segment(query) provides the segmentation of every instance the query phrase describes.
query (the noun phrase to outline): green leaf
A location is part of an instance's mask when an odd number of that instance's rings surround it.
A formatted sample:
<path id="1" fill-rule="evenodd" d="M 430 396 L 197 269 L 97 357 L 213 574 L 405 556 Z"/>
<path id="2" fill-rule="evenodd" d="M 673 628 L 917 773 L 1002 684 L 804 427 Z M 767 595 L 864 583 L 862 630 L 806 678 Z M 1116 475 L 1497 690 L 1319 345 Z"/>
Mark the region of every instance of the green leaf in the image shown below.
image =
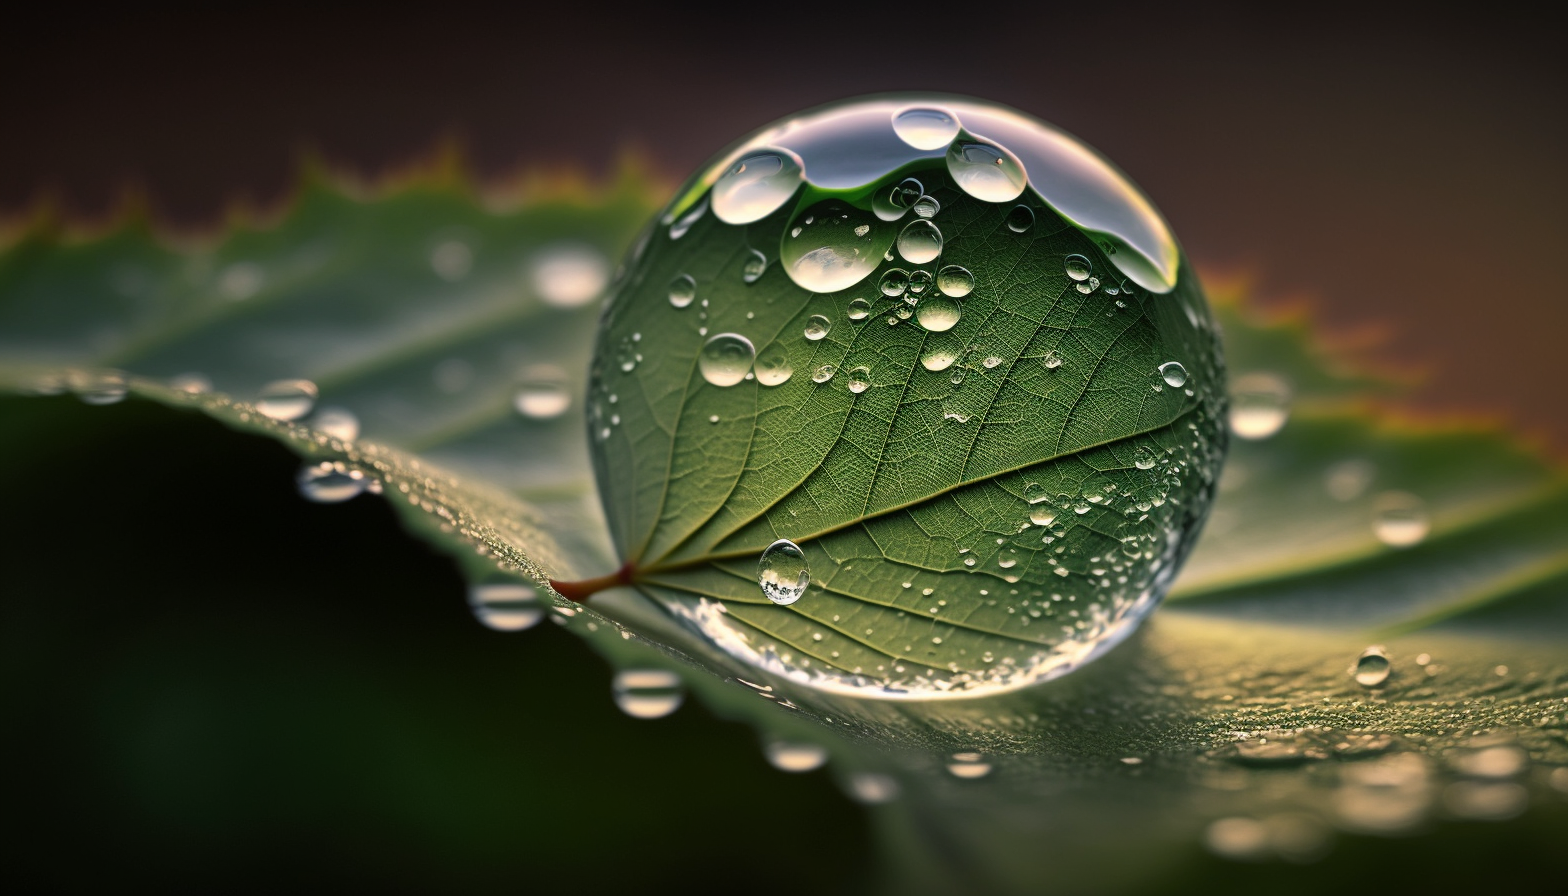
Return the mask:
<path id="1" fill-rule="evenodd" d="M 871 701 L 819 691 L 726 655 L 629 589 L 595 596 L 586 608 L 558 598 L 559 620 L 619 668 L 672 668 L 713 712 L 754 725 L 766 738 L 820 744 L 849 793 L 899 797 L 870 811 L 885 845 L 881 882 L 906 891 L 1028 891 L 1048 877 L 1067 890 L 1149 889 L 1216 870 L 1209 851 L 1296 860 L 1330 853 L 1320 879 L 1332 879 L 1337 855 L 1357 855 L 1362 837 L 1434 830 L 1424 860 L 1438 868 L 1469 823 L 1524 813 L 1502 827 L 1525 839 L 1561 834 L 1561 768 L 1568 766 L 1564 532 L 1568 503 L 1562 471 L 1495 430 L 1394 419 L 1366 400 L 1395 393 L 1393 386 L 1332 366 L 1300 325 L 1261 321 L 1236 297 L 1215 303 L 1234 375 L 1272 371 L 1296 392 L 1291 420 L 1272 439 L 1235 443 L 1210 526 L 1167 605 L 1118 651 L 1054 683 L 979 700 Z M 276 224 L 176 244 L 137 225 L 85 237 L 34 226 L 0 253 L 0 380 L 21 393 L 71 388 L 97 400 L 114 393 L 110 370 L 128 371 L 131 397 L 200 411 L 233 427 L 276 439 L 310 462 L 338 462 L 384 481 L 385 496 L 416 534 L 456 556 L 473 582 L 503 566 L 538 583 L 604 573 L 619 565 L 608 537 L 693 561 L 686 584 L 720 544 L 754 555 L 766 534 L 739 543 L 707 490 L 689 490 L 692 516 L 663 535 L 648 505 L 605 526 L 592 493 L 582 404 L 558 419 L 528 419 L 513 409 L 518 374 L 537 364 L 556 364 L 573 376 L 574 400 L 587 393 L 595 308 L 550 306 L 537 295 L 537 264 L 565 246 L 590 246 L 612 259 L 655 205 L 631 178 L 605 194 L 548 198 L 494 212 L 452 185 L 417 184 L 365 199 L 313 182 Z M 350 407 L 363 423 L 358 441 L 260 416 L 250 401 L 265 382 L 291 376 L 317 381 L 323 404 Z M 683 391 L 667 396 L 678 420 L 698 413 L 696 449 L 724 450 L 722 418 L 742 396 L 812 394 L 804 360 L 784 388 Z M 1401 549 L 1377 539 L 1378 498 L 1391 491 L 1418 495 L 1431 525 L 1425 540 Z M 642 328 L 640 373 L 655 383 L 657 366 L 691 358 L 692 343 Z M 699 221 L 684 238 L 714 250 L 694 278 L 739 278 L 736 260 Z M 450 283 L 431 266 L 432 252 L 455 240 L 471 249 L 472 270 Z M 1375 643 L 1393 663 L 1382 686 L 1362 687 L 1348 670 Z M 796 337 L 812 299 L 790 311 L 780 289 L 768 332 Z M 207 374 L 220 392 L 196 397 L 167 387 L 168 378 L 193 370 Z M 655 408 L 633 378 L 607 371 L 620 406 Z M 876 345 L 913 369 L 909 321 Z M 452 358 L 472 365 L 470 385 L 447 393 L 437 372 Z M 981 778 L 947 772 L 953 754 L 972 752 L 992 768 Z M 6 442 L 50 444 L 47 425 L 5 426 Z M 618 802 L 640 785 L 619 779 L 576 785 Z M 851 355 L 850 326 L 840 318 L 820 349 Z M 843 417 L 842 369 L 822 411 Z M 1209 828 L 1221 819 L 1242 819 L 1233 843 Z M 874 364 L 870 402 L 890 392 Z M 834 446 L 813 437 L 803 445 L 826 459 Z M 731 564 L 755 590 L 754 566 Z"/>

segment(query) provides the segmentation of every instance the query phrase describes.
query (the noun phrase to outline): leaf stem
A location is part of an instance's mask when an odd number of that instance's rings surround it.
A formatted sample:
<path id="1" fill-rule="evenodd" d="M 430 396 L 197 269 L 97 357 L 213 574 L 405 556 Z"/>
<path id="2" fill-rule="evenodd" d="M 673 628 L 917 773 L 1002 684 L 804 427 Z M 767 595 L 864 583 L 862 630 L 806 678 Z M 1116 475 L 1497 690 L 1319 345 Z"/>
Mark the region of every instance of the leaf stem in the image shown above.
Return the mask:
<path id="1" fill-rule="evenodd" d="M 563 596 L 574 601 L 581 602 L 597 592 L 614 587 L 629 585 L 633 582 L 634 563 L 628 562 L 615 572 L 601 576 L 577 581 L 566 582 L 550 580 L 550 586 Z"/>

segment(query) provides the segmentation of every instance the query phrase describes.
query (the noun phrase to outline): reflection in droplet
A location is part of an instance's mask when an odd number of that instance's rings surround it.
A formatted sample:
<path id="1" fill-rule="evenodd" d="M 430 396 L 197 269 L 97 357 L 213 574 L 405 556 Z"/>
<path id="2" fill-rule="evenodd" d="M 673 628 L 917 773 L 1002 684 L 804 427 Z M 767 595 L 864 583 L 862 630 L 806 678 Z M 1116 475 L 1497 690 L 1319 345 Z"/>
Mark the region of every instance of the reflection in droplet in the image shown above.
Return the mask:
<path id="1" fill-rule="evenodd" d="M 933 332 L 945 332 L 952 329 L 961 319 L 961 308 L 958 302 L 941 295 L 933 295 L 922 301 L 917 310 L 917 321 L 927 330 Z"/>
<path id="2" fill-rule="evenodd" d="M 1022 194 L 1028 182 L 1022 163 L 1007 149 L 991 143 L 975 140 L 957 139 L 950 145 L 946 158 L 948 171 L 957 185 L 967 194 L 983 201 L 997 203 L 1015 200 Z"/>
<path id="3" fill-rule="evenodd" d="M 857 366 L 849 371 L 847 384 L 850 391 L 857 394 L 865 392 L 870 386 L 870 369 L 865 366 Z"/>
<path id="4" fill-rule="evenodd" d="M 513 632 L 531 628 L 543 618 L 544 605 L 534 587 L 513 581 L 474 585 L 469 591 L 469 604 L 476 618 L 487 627 L 496 631 Z"/>
<path id="5" fill-rule="evenodd" d="M 353 441 L 358 438 L 360 431 L 360 423 L 356 415 L 344 408 L 331 406 L 318 409 L 311 417 L 309 421 L 311 427 L 319 432 L 343 441 Z"/>
<path id="6" fill-rule="evenodd" d="M 751 153 L 732 164 L 714 183 L 711 195 L 713 212 L 718 219 L 729 224 L 746 224 L 761 220 L 781 208 L 798 190 L 804 177 L 800 158 L 790 151 L 777 148 L 768 148 Z"/>
<path id="7" fill-rule="evenodd" d="M 271 382 L 261 388 L 255 403 L 256 409 L 264 415 L 280 421 L 291 421 L 299 419 L 309 413 L 313 407 L 318 395 L 317 387 L 312 381 L 301 379 L 291 379 Z"/>
<path id="8" fill-rule="evenodd" d="M 831 364 L 824 364 L 819 367 L 813 372 L 812 377 L 813 382 L 820 384 L 828 382 L 833 378 L 837 371 L 836 367 Z"/>
<path id="9" fill-rule="evenodd" d="M 892 121 L 895 133 L 907 144 L 918 150 L 935 150 L 947 146 L 958 133 L 959 123 L 953 115 L 942 110 L 931 108 L 913 108 L 895 114 Z"/>
<path id="10" fill-rule="evenodd" d="M 906 178 L 889 188 L 880 189 L 873 195 L 873 210 L 879 219 L 886 221 L 895 221 L 902 217 L 918 200 L 923 194 L 923 186 L 920 181 L 914 178 Z"/>
<path id="11" fill-rule="evenodd" d="M 786 272 L 797 285 L 816 293 L 827 293 L 849 288 L 867 277 L 880 263 L 892 240 L 892 229 L 880 221 L 876 216 L 840 200 L 830 199 L 818 203 L 799 213 L 785 231 L 781 241 L 780 258 Z"/>
<path id="12" fill-rule="evenodd" d="M 555 307 L 572 308 L 584 305 L 599 295 L 608 283 L 611 268 L 607 258 L 598 250 L 585 244 L 561 243 L 543 250 L 530 262 L 530 277 L 534 290 L 544 302 Z"/>
<path id="13" fill-rule="evenodd" d="M 971 272 L 959 265 L 949 265 L 942 268 L 937 275 L 937 287 L 943 294 L 953 298 L 961 298 L 968 295 L 974 289 L 974 278 Z"/>
<path id="14" fill-rule="evenodd" d="M 1172 387 L 1181 387 L 1187 383 L 1188 377 L 1186 369 L 1180 362 L 1170 361 L 1159 365 L 1158 371 L 1165 384 Z"/>
<path id="15" fill-rule="evenodd" d="M 984 760 L 982 754 L 975 752 L 959 752 L 953 754 L 946 767 L 949 773 L 956 777 L 963 779 L 976 779 L 984 777 L 992 771 L 992 765 Z"/>
<path id="16" fill-rule="evenodd" d="M 1144 470 L 1152 469 L 1157 463 L 1157 454 L 1151 449 L 1145 446 L 1141 446 L 1134 450 L 1134 465 L 1137 469 Z"/>
<path id="17" fill-rule="evenodd" d="M 1232 432 L 1242 439 L 1259 440 L 1275 435 L 1287 423 L 1291 393 L 1289 384 L 1277 374 L 1257 370 L 1238 377 L 1232 381 L 1229 421 Z"/>
<path id="18" fill-rule="evenodd" d="M 794 773 L 808 772 L 819 768 L 826 763 L 828 756 L 827 750 L 816 744 L 778 740 L 771 740 L 764 744 L 764 754 L 768 762 L 779 770 Z"/>
<path id="19" fill-rule="evenodd" d="M 900 787 L 896 779 L 882 774 L 865 772 L 852 774 L 849 778 L 848 787 L 850 798 L 863 805 L 878 805 L 887 803 L 897 798 L 900 792 Z"/>
<path id="20" fill-rule="evenodd" d="M 699 368 L 705 380 L 710 384 L 721 387 L 734 386 L 742 381 L 751 368 L 755 353 L 754 345 L 746 337 L 733 333 L 722 333 L 709 338 L 705 344 L 699 357 Z"/>
<path id="21" fill-rule="evenodd" d="M 1364 687 L 1372 688 L 1380 686 L 1386 683 L 1392 672 L 1392 665 L 1383 647 L 1375 645 L 1365 648 L 1351 671 L 1355 681 Z"/>
<path id="22" fill-rule="evenodd" d="M 349 500 L 365 492 L 371 482 L 359 469 L 349 469 L 342 462 L 324 461 L 302 467 L 296 478 L 299 493 L 308 500 L 318 503 L 338 503 Z"/>
<path id="23" fill-rule="evenodd" d="M 553 365 L 536 365 L 525 370 L 513 398 L 514 408 L 525 417 L 541 420 L 557 418 L 571 406 L 571 400 L 567 375 L 564 370 Z"/>
<path id="24" fill-rule="evenodd" d="M 671 305 L 678 309 L 683 309 L 691 305 L 696 295 L 696 284 L 694 278 L 687 274 L 680 274 L 671 280 L 668 290 L 668 298 Z"/>
<path id="25" fill-rule="evenodd" d="M 1042 362 L 1047 369 L 1057 369 L 1063 365 L 1064 360 L 1060 354 L 1054 350 L 1048 350 L 1042 357 Z"/>
<path id="26" fill-rule="evenodd" d="M 759 354 L 754 366 L 754 370 L 757 382 L 764 386 L 771 387 L 780 385 L 790 379 L 793 373 L 793 368 L 786 349 L 781 343 L 775 343 Z"/>
<path id="27" fill-rule="evenodd" d="M 460 240 L 447 240 L 437 245 L 431 252 L 429 262 L 433 270 L 440 278 L 449 282 L 455 282 L 464 278 L 471 270 L 474 258 L 472 249 Z"/>
<path id="28" fill-rule="evenodd" d="M 765 273 L 767 266 L 767 258 L 760 251 L 753 249 L 747 257 L 743 265 L 742 272 L 743 281 L 748 284 L 756 282 Z"/>
<path id="29" fill-rule="evenodd" d="M 849 302 L 846 313 L 848 318 L 853 321 L 859 321 L 863 320 L 871 314 L 871 305 L 865 298 L 855 298 Z"/>
<path id="30" fill-rule="evenodd" d="M 902 296 L 909 286 L 909 277 L 907 272 L 901 269 L 894 268 L 885 272 L 879 283 L 879 290 L 888 297 L 897 297 Z"/>
<path id="31" fill-rule="evenodd" d="M 787 539 L 779 539 L 766 548 L 759 559 L 758 580 L 763 594 L 773 603 L 782 606 L 793 604 L 804 594 L 810 582 L 810 572 L 803 551 L 793 542 Z"/>
<path id="32" fill-rule="evenodd" d="M 934 198 L 930 196 L 921 196 L 912 207 L 913 210 L 919 217 L 928 219 L 934 217 L 940 210 L 940 203 Z"/>
<path id="33" fill-rule="evenodd" d="M 1388 491 L 1379 494 L 1374 503 L 1374 535 L 1385 545 L 1398 548 L 1414 546 L 1424 540 L 1430 529 L 1430 520 L 1423 500 L 1414 494 L 1400 491 Z"/>
<path id="34" fill-rule="evenodd" d="M 623 670 L 615 676 L 612 685 L 612 693 L 616 704 L 626 715 L 640 719 L 655 719 L 669 715 L 679 708 L 684 699 L 684 692 L 679 675 L 665 670 Z"/>
<path id="35" fill-rule="evenodd" d="M 951 366 L 958 358 L 958 353 L 951 348 L 933 347 L 924 353 L 921 358 L 921 363 L 924 368 L 930 371 L 939 371 L 944 370 Z"/>
<path id="36" fill-rule="evenodd" d="M 812 315 L 808 320 L 804 329 L 804 335 L 807 340 L 816 341 L 823 339 L 831 331 L 832 321 L 824 315 Z"/>

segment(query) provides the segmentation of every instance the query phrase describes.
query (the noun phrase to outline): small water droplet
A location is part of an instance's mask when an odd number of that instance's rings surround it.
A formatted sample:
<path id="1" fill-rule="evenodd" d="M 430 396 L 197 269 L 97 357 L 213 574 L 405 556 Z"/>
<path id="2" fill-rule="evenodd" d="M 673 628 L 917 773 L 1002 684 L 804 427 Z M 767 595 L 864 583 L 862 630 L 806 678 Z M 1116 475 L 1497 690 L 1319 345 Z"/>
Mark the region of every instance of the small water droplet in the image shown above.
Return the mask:
<path id="1" fill-rule="evenodd" d="M 887 803 L 897 798 L 900 792 L 897 780 L 887 775 L 866 772 L 852 774 L 849 779 L 849 796 L 862 805 L 878 805 Z"/>
<path id="2" fill-rule="evenodd" d="M 1390 677 L 1392 666 L 1383 647 L 1375 645 L 1367 648 L 1361 654 L 1351 672 L 1355 682 L 1370 689 L 1383 685 Z"/>
<path id="3" fill-rule="evenodd" d="M 800 287 L 816 293 L 836 292 L 853 286 L 869 276 L 881 262 L 883 254 L 893 241 L 893 232 L 874 215 L 838 199 L 828 199 L 814 205 L 793 222 L 781 244 L 780 259 L 788 276 Z"/>
<path id="4" fill-rule="evenodd" d="M 892 118 L 893 129 L 900 139 L 913 148 L 926 151 L 940 149 L 947 146 L 958 134 L 959 124 L 955 116 L 942 110 L 930 108 L 913 108 L 896 113 Z"/>
<path id="5" fill-rule="evenodd" d="M 888 271 L 884 274 L 879 283 L 879 289 L 885 295 L 891 297 L 902 296 L 908 287 L 909 281 L 908 273 L 904 270 L 895 268 Z"/>
<path id="6" fill-rule="evenodd" d="M 318 389 L 312 381 L 301 379 L 290 379 L 272 382 L 262 387 L 255 403 L 256 409 L 265 416 L 282 421 L 293 421 L 305 416 L 313 407 L 318 396 Z"/>
<path id="7" fill-rule="evenodd" d="M 802 773 L 814 770 L 825 764 L 828 758 L 827 749 L 815 744 L 777 740 L 771 740 L 764 745 L 764 753 L 768 762 L 779 770 L 792 773 Z"/>
<path id="8" fill-rule="evenodd" d="M 615 703 L 626 714 L 637 719 L 655 719 L 669 715 L 679 708 L 684 699 L 684 692 L 679 675 L 665 670 L 628 670 L 616 674 L 612 684 L 612 692 Z"/>
<path id="9" fill-rule="evenodd" d="M 758 581 L 764 596 L 777 605 L 786 606 L 794 603 L 804 594 L 810 582 L 810 572 L 803 551 L 793 542 L 787 539 L 778 539 L 763 551 L 758 564 Z"/>
<path id="10" fill-rule="evenodd" d="M 924 264 L 934 260 L 941 254 L 943 239 L 939 228 L 931 221 L 922 218 L 910 222 L 901 232 L 897 240 L 897 247 L 900 254 L 905 260 L 913 264 Z"/>
<path id="11" fill-rule="evenodd" d="M 366 491 L 369 481 L 360 470 L 347 468 L 342 462 L 324 461 L 302 467 L 295 480 L 301 495 L 312 502 L 327 504 L 347 501 Z"/>
<path id="12" fill-rule="evenodd" d="M 819 367 L 813 372 L 812 377 L 813 382 L 820 384 L 830 381 L 836 373 L 836 367 L 831 364 L 824 364 Z"/>
<path id="13" fill-rule="evenodd" d="M 955 777 L 963 779 L 977 779 L 987 776 L 992 770 L 992 765 L 984 760 L 982 754 L 975 752 L 960 752 L 952 754 L 946 769 Z"/>
<path id="14" fill-rule="evenodd" d="M 1048 350 L 1042 358 L 1043 365 L 1049 369 L 1056 369 L 1062 366 L 1064 362 L 1063 358 L 1056 350 Z"/>
<path id="15" fill-rule="evenodd" d="M 77 397 L 85 404 L 99 406 L 115 404 L 123 400 L 129 392 L 127 377 L 119 371 L 107 370 L 87 374 L 78 381 L 73 378 L 73 383 Z"/>
<path id="16" fill-rule="evenodd" d="M 758 355 L 754 368 L 757 382 L 764 386 L 771 387 L 780 385 L 789 380 L 794 372 L 786 348 L 781 344 L 775 343 Z"/>
<path id="17" fill-rule="evenodd" d="M 1401 548 L 1413 546 L 1423 541 L 1430 529 L 1430 521 L 1423 499 L 1407 492 L 1389 491 L 1378 495 L 1374 503 L 1374 535 L 1386 546 Z"/>
<path id="18" fill-rule="evenodd" d="M 1159 365 L 1158 371 L 1160 376 L 1166 384 L 1172 387 L 1180 387 L 1186 385 L 1188 378 L 1187 370 L 1180 362 L 1170 361 Z"/>
<path id="19" fill-rule="evenodd" d="M 832 321 L 825 316 L 819 314 L 810 316 L 804 328 L 804 335 L 806 339 L 813 341 L 821 340 L 831 331 Z"/>
<path id="20" fill-rule="evenodd" d="M 730 387 L 742 382 L 751 368 L 755 353 L 754 345 L 746 337 L 733 333 L 720 333 L 708 339 L 699 355 L 699 368 L 705 380 L 710 384 L 721 387 Z"/>
<path id="21" fill-rule="evenodd" d="M 683 309 L 691 305 L 696 295 L 696 284 L 694 278 L 687 274 L 679 274 L 671 280 L 668 291 L 668 298 L 671 305 L 678 309 Z"/>
<path id="22" fill-rule="evenodd" d="M 1049 527 L 1056 521 L 1057 511 L 1055 507 L 1048 504 L 1032 506 L 1030 512 L 1030 521 L 1036 525 L 1044 527 Z"/>
<path id="23" fill-rule="evenodd" d="M 961 319 L 961 307 L 958 302 L 939 295 L 933 295 L 922 302 L 918 308 L 918 321 L 922 327 L 931 332 L 945 332 L 952 329 Z M 927 369 L 941 369 L 931 367 L 927 364 Z"/>
<path id="24" fill-rule="evenodd" d="M 1290 387 L 1281 376 L 1267 372 L 1252 372 L 1236 378 L 1231 384 L 1229 423 L 1233 433 L 1242 439 L 1259 440 L 1273 436 L 1286 424 L 1289 415 Z"/>
<path id="25" fill-rule="evenodd" d="M 1076 290 L 1082 294 L 1089 294 L 1095 291 L 1100 285 L 1100 280 L 1096 277 L 1090 276 L 1087 280 L 1076 284 Z"/>
<path id="26" fill-rule="evenodd" d="M 350 442 L 358 438 L 360 430 L 360 423 L 356 415 L 346 409 L 338 407 L 321 407 L 311 417 L 309 423 L 312 428 L 331 437 Z"/>
<path id="27" fill-rule="evenodd" d="M 546 304 L 561 308 L 573 308 L 582 306 L 597 297 L 607 285 L 611 271 L 610 263 L 599 250 L 583 244 L 565 243 L 546 248 L 531 260 L 531 279 L 535 291 Z"/>
<path id="28" fill-rule="evenodd" d="M 865 392 L 870 386 L 870 369 L 865 366 L 857 366 L 849 371 L 849 378 L 847 384 L 850 391 L 857 394 Z"/>
<path id="29" fill-rule="evenodd" d="M 904 298 L 906 303 L 912 305 L 919 301 L 919 297 L 926 293 L 933 282 L 933 277 L 928 271 L 918 270 L 910 274 L 908 284 L 908 291 Z"/>
<path id="30" fill-rule="evenodd" d="M 1066 256 L 1064 260 L 1064 268 L 1068 277 L 1074 281 L 1083 282 L 1090 278 L 1092 270 L 1092 264 L 1087 258 L 1081 255 L 1074 254 Z"/>
<path id="31" fill-rule="evenodd" d="M 1035 221 L 1035 216 L 1032 210 L 1024 205 L 1017 205 L 1007 214 L 1006 223 L 1009 229 L 1016 233 L 1023 233 L 1028 231 L 1033 225 Z"/>
<path id="32" fill-rule="evenodd" d="M 859 321 L 863 320 L 871 314 L 871 305 L 865 298 L 855 298 L 848 303 L 846 314 L 851 321 Z"/>
<path id="33" fill-rule="evenodd" d="M 718 219 L 732 225 L 747 224 L 761 220 L 781 208 L 798 190 L 804 178 L 803 165 L 799 157 L 787 149 L 769 148 L 750 153 L 734 163 L 715 181 L 711 194 L 713 211 Z"/>
<path id="34" fill-rule="evenodd" d="M 767 266 L 767 259 L 760 251 L 752 249 L 744 262 L 742 270 L 743 281 L 748 284 L 756 282 L 765 273 Z"/>
<path id="35" fill-rule="evenodd" d="M 475 585 L 470 588 L 468 597 L 470 606 L 476 618 L 487 627 L 496 631 L 513 632 L 531 628 L 541 620 L 544 614 L 544 605 L 534 587 L 518 582 L 509 581 Z"/>
<path id="36" fill-rule="evenodd" d="M 1153 450 L 1145 446 L 1140 446 L 1134 450 L 1134 465 L 1137 469 L 1144 470 L 1152 469 L 1157 464 L 1157 455 Z"/>
<path id="37" fill-rule="evenodd" d="M 939 213 L 941 207 L 939 202 L 934 198 L 927 195 L 919 198 L 912 207 L 913 210 L 917 216 L 927 219 L 932 218 Z"/>
<path id="38" fill-rule="evenodd" d="M 958 358 L 957 352 L 947 348 L 931 348 L 921 358 L 921 363 L 924 368 L 930 371 L 939 371 L 944 370 L 951 366 Z"/>
<path id="39" fill-rule="evenodd" d="M 924 188 L 920 181 L 914 178 L 907 178 L 888 189 L 878 191 L 873 198 L 873 209 L 878 218 L 885 221 L 895 221 L 902 217 L 923 194 Z"/>
<path id="40" fill-rule="evenodd" d="M 942 268 L 937 275 L 937 287 L 943 294 L 953 298 L 961 298 L 968 295 L 974 289 L 974 278 L 971 272 L 959 265 L 949 265 Z"/>
<path id="41" fill-rule="evenodd" d="M 947 170 L 957 185 L 967 194 L 983 201 L 997 203 L 1015 200 L 1022 194 L 1027 184 L 1027 179 L 1022 163 L 1008 150 L 998 145 L 977 140 L 957 139 L 950 145 L 946 157 Z"/>
<path id="42" fill-rule="evenodd" d="M 513 398 L 514 408 L 524 417 L 541 420 L 557 418 L 572 405 L 566 371 L 552 365 L 538 365 L 525 370 Z"/>

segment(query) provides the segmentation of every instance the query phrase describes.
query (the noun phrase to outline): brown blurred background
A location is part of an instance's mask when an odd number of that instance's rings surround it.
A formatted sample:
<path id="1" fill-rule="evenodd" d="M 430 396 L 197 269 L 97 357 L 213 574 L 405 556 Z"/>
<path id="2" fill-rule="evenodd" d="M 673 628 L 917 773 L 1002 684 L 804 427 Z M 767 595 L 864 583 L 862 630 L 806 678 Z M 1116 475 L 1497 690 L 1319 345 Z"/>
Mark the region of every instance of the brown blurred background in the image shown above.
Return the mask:
<path id="1" fill-rule="evenodd" d="M 651 3 L 638 12 L 569 4 L 527 14 L 440 4 L 419 11 L 329 12 L 256 5 L 201 12 L 138 5 L 126 11 L 11 20 L 0 57 L 0 214 L 14 215 L 47 192 L 78 213 L 103 213 L 127 183 L 145 187 L 162 217 L 185 224 L 211 221 L 237 196 L 264 205 L 286 195 L 304 147 L 340 165 L 374 173 L 410 160 L 450 135 L 463 140 L 480 175 L 496 178 L 532 165 L 607 174 L 625 148 L 636 148 L 672 180 L 745 131 L 806 106 L 870 91 L 922 89 L 963 92 L 1010 104 L 1071 130 L 1120 164 L 1160 205 L 1190 254 L 1206 271 L 1249 274 L 1269 302 L 1311 299 L 1334 329 L 1386 328 L 1381 357 L 1427 370 L 1417 398 L 1428 409 L 1503 414 L 1562 453 L 1568 446 L 1560 344 L 1568 327 L 1568 297 L 1557 270 L 1568 242 L 1568 89 L 1556 28 L 1494 9 L 1406 18 L 1354 8 L 1259 14 L 1114 4 L 1032 6 L 1026 11 L 988 4 L 748 4 L 698 16 Z"/>

